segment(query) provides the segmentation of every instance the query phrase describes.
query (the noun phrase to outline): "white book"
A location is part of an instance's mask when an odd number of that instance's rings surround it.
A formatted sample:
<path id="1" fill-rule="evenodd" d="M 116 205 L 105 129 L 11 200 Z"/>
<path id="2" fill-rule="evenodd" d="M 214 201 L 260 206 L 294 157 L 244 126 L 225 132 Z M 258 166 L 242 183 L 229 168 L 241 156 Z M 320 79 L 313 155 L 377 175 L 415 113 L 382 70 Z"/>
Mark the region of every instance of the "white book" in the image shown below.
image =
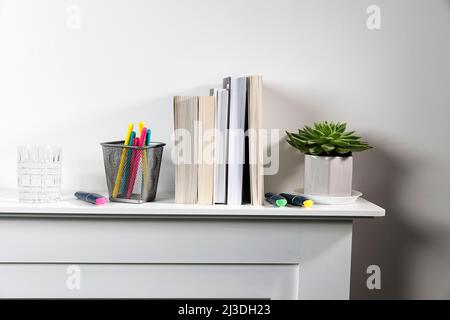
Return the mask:
<path id="1" fill-rule="evenodd" d="M 262 127 L 262 87 L 263 85 L 261 76 L 250 76 L 247 83 L 248 109 L 249 149 L 250 186 L 251 202 L 254 205 L 264 205 L 264 194 L 263 149 L 262 140 L 259 132 Z"/>
<path id="2" fill-rule="evenodd" d="M 224 88 L 229 91 L 229 123 L 228 146 L 227 200 L 227 204 L 232 205 L 242 205 L 243 178 L 243 169 L 245 158 L 245 131 L 244 133 L 246 116 L 246 95 L 247 81 L 246 77 L 235 78 L 229 77 L 223 80 Z"/>
<path id="3" fill-rule="evenodd" d="M 211 89 L 211 95 L 215 97 L 217 107 L 216 112 L 216 129 L 217 135 L 215 138 L 215 155 L 214 178 L 214 203 L 219 204 L 225 204 L 227 201 L 227 173 L 228 151 L 228 134 L 227 130 L 228 126 L 229 98 L 228 90 L 224 89 Z"/>
<path id="4" fill-rule="evenodd" d="M 196 204 L 198 200 L 198 166 L 195 155 L 197 135 L 195 123 L 198 119 L 199 107 L 199 97 L 176 96 L 174 99 L 174 118 L 175 140 L 175 148 L 177 148 L 177 163 L 175 167 L 175 202 L 181 204 Z M 182 134 L 184 133 L 178 129 L 182 129 L 189 133 L 191 139 L 187 140 Z"/>
<path id="5" fill-rule="evenodd" d="M 197 151 L 198 151 L 198 204 L 207 205 L 212 205 L 214 200 L 214 178 L 215 144 L 215 139 L 214 134 L 215 124 L 216 102 L 213 96 L 200 96 L 198 99 L 198 119 L 200 127 L 199 131 Z"/>

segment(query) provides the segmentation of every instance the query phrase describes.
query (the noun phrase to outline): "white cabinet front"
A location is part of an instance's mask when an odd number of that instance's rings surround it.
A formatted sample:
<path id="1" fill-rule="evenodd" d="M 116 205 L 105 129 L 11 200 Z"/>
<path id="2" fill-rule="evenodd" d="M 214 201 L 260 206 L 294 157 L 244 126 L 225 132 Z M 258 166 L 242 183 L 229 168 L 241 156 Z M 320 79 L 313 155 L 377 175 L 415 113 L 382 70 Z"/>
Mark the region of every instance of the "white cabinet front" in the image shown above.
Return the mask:
<path id="1" fill-rule="evenodd" d="M 224 298 L 297 299 L 298 293 L 299 265 L 290 264 L 141 264 L 18 264 L 0 264 L 0 297 L 17 298 Z"/>

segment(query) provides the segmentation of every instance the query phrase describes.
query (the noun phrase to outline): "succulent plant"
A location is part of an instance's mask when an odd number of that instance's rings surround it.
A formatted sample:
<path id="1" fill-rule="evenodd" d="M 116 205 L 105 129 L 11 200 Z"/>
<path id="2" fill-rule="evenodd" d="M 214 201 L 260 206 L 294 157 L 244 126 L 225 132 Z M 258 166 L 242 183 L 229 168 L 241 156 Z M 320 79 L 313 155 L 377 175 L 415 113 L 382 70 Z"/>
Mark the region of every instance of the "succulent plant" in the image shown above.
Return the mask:
<path id="1" fill-rule="evenodd" d="M 361 137 L 355 135 L 355 131 L 346 132 L 346 123 L 339 123 L 323 121 L 324 122 L 314 123 L 314 127 L 305 126 L 296 133 L 286 132 L 288 137 L 287 142 L 295 148 L 306 154 L 322 156 L 351 156 L 353 152 L 358 152 L 373 148 L 369 144 L 361 140 Z"/>

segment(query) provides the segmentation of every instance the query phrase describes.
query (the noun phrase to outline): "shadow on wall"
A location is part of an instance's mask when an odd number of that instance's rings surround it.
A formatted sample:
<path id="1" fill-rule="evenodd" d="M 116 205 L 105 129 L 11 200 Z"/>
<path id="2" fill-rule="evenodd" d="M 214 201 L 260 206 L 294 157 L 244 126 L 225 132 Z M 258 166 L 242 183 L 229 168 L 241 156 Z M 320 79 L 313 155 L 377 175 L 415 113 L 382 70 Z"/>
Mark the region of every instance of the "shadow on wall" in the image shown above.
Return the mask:
<path id="1" fill-rule="evenodd" d="M 355 155 L 354 168 L 354 188 L 363 192 L 365 197 L 378 204 L 386 209 L 386 217 L 368 220 L 358 220 L 354 224 L 352 258 L 352 274 L 351 299 L 400 299 L 408 297 L 408 285 L 409 255 L 417 244 L 427 244 L 431 240 L 407 224 L 401 217 L 408 216 L 397 199 L 396 191 L 401 189 L 406 177 L 410 174 L 410 170 L 402 162 L 380 147 Z M 381 290 L 369 290 L 365 284 L 369 275 L 365 272 L 370 265 L 378 265 L 381 269 Z M 381 140 L 377 145 L 375 139 L 366 138 L 376 146 L 382 144 Z"/>
<path id="2" fill-rule="evenodd" d="M 304 155 L 289 145 L 286 141 L 286 135 L 285 131 L 296 131 L 304 125 L 313 122 L 317 120 L 317 116 L 314 111 L 314 107 L 305 100 L 299 102 L 298 98 L 291 98 L 276 88 L 273 84 L 265 82 L 263 93 L 263 128 L 268 129 L 279 129 L 280 133 L 279 140 L 271 142 L 271 151 L 277 143 L 279 147 L 279 158 L 274 160 L 278 160 L 278 172 L 274 175 L 265 175 L 265 190 L 268 192 L 282 192 L 280 191 L 292 192 L 293 190 L 303 186 L 303 173 Z"/>
<path id="3" fill-rule="evenodd" d="M 190 89 L 138 103 L 123 106 L 112 112 L 103 113 L 100 128 L 97 118 L 87 118 L 82 124 L 76 119 L 67 119 L 64 124 L 76 131 L 90 132 L 90 138 L 93 142 L 86 145 L 83 140 L 76 136 L 69 136 L 65 141 L 65 164 L 63 168 L 80 168 L 77 172 L 73 170 L 67 171 L 65 175 L 70 183 L 71 188 L 83 189 L 88 187 L 94 190 L 102 190 L 106 188 L 106 182 L 103 167 L 103 158 L 99 142 L 122 140 L 126 127 L 129 122 L 137 123 L 143 120 L 152 130 L 152 140 L 166 143 L 164 150 L 158 187 L 158 193 L 164 193 L 169 194 L 174 192 L 175 168 L 171 158 L 172 143 L 171 138 L 173 130 L 173 95 L 208 95 L 210 86 L 203 86 Z M 85 152 L 79 153 L 82 148 Z"/>
<path id="4" fill-rule="evenodd" d="M 381 299 L 404 298 L 410 296 L 410 287 L 409 280 L 411 267 L 409 263 L 411 254 L 415 253 L 417 246 L 431 246 L 433 241 L 430 236 L 405 221 L 404 217 L 409 216 L 407 210 L 400 200 L 399 192 L 409 180 L 408 178 L 413 169 L 407 167 L 403 161 L 393 155 L 387 150 L 382 148 L 383 142 L 364 134 L 365 138 L 377 147 L 372 150 L 355 154 L 354 169 L 354 188 L 363 192 L 365 197 L 371 201 L 378 204 L 386 209 L 387 216 L 383 218 L 356 221 L 353 237 L 351 299 Z M 293 190 L 303 185 L 303 169 L 304 159 L 303 155 L 288 145 L 285 141 L 285 130 L 294 131 L 306 124 L 310 124 L 324 116 L 327 111 L 323 107 L 317 108 L 313 103 L 309 103 L 307 97 L 303 93 L 300 102 L 298 97 L 292 98 L 285 94 L 270 83 L 265 83 L 264 92 L 264 112 L 263 127 L 269 129 L 281 129 L 279 143 L 279 172 L 275 175 L 265 177 L 265 187 L 266 191 L 278 192 L 282 190 Z M 367 275 L 367 267 L 374 264 L 381 267 L 381 290 L 369 290 L 366 285 Z M 316 97 L 311 97 L 310 101 L 321 101 Z"/>
<path id="5" fill-rule="evenodd" d="M 127 108 L 124 114 L 112 115 L 112 119 L 122 119 L 126 118 L 128 114 L 133 116 L 136 122 L 142 119 L 152 128 L 152 136 L 154 133 L 154 141 L 164 142 L 166 145 L 163 156 L 159 181 L 158 186 L 158 192 L 169 194 L 173 194 L 175 190 L 175 166 L 171 159 L 171 155 L 173 144 L 171 140 L 173 131 L 173 97 L 177 95 L 195 96 L 209 95 L 209 91 L 212 85 L 206 85 L 180 91 L 151 101 Z"/>
<path id="6" fill-rule="evenodd" d="M 171 145 L 170 141 L 169 124 L 173 123 L 170 112 L 167 105 L 172 100 L 168 97 L 162 97 L 147 102 L 143 102 L 135 105 L 124 106 L 115 110 L 116 111 L 102 113 L 101 125 L 100 126 L 97 117 L 87 117 L 82 123 L 77 119 L 66 119 L 65 124 L 76 132 L 90 132 L 90 143 L 85 143 L 86 139 L 81 139 L 75 135 L 71 135 L 67 136 L 64 142 L 64 157 L 63 176 L 66 178 L 62 181 L 70 185 L 70 189 L 81 189 L 104 190 L 106 187 L 102 150 L 99 144 L 101 142 L 122 140 L 128 123 L 132 122 L 136 124 L 140 121 L 144 121 L 152 128 L 152 140 L 165 142 L 167 145 L 164 150 L 163 159 L 158 190 L 164 192 L 173 188 L 168 181 L 174 176 L 170 161 L 170 149 Z M 78 151 L 83 149 L 83 153 Z"/>

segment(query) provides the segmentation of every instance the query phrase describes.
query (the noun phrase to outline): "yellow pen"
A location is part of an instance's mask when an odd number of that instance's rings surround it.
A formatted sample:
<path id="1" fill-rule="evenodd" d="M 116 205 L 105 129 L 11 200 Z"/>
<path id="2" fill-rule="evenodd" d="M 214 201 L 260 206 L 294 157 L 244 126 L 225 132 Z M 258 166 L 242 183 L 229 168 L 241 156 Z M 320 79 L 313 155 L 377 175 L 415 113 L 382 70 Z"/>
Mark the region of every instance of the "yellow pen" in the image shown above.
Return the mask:
<path id="1" fill-rule="evenodd" d="M 123 148 L 118 172 L 116 178 L 114 189 L 112 195 L 113 198 L 117 198 L 117 197 L 119 190 L 124 169 L 126 159 L 127 149 Z M 129 142 L 134 125 L 131 122 L 128 126 L 128 128 L 124 144 L 126 147 L 129 143 Z"/>

